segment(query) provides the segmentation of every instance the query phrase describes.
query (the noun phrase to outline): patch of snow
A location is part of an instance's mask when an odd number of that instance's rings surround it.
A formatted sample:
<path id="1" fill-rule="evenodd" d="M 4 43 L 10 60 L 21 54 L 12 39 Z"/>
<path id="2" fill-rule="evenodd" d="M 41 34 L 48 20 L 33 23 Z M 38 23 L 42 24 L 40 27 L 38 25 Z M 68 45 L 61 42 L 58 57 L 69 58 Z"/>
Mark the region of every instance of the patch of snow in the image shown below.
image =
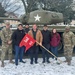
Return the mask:
<path id="1" fill-rule="evenodd" d="M 75 57 L 73 57 L 72 62 L 70 66 L 66 65 L 68 64 L 64 62 L 63 61 L 60 65 L 56 64 L 57 61 L 51 58 L 49 59 L 51 63 L 47 64 L 49 63 L 46 63 L 42 64 L 42 58 L 39 58 L 38 60 L 38 64 L 35 64 L 35 62 L 32 66 L 30 63 L 30 59 L 23 59 L 27 62 L 25 63 L 20 63 L 20 61 L 18 66 L 17 66 L 14 64 L 10 64 L 8 60 L 5 60 L 5 67 L 4 68 L 0 67 L 0 75 L 75 75 Z M 66 59 L 63 57 L 59 57 L 60 60 L 64 61 Z M 1 61 L 0 63 L 1 65 Z"/>

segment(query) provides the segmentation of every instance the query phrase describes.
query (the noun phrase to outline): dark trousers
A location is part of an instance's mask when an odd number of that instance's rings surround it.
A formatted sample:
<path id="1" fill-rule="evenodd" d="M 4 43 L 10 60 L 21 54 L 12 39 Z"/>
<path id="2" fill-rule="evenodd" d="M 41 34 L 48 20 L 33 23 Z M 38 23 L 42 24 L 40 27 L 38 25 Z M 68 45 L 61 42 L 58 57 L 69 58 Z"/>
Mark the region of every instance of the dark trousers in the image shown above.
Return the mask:
<path id="1" fill-rule="evenodd" d="M 33 62 L 33 58 L 35 58 L 35 63 L 37 63 L 38 57 L 39 46 L 33 45 L 30 49 L 30 59 L 32 64 Z"/>
<path id="2" fill-rule="evenodd" d="M 45 63 L 45 58 L 46 56 L 46 60 L 49 61 L 49 54 L 44 48 L 40 48 L 42 49 L 42 54 L 43 60 Z M 50 44 L 43 44 L 43 46 L 49 50 L 50 48 Z"/>
<path id="3" fill-rule="evenodd" d="M 22 61 L 22 60 L 24 53 L 24 49 L 26 48 L 23 47 L 15 46 L 15 64 L 18 65 L 18 59 L 19 59 L 21 63 Z"/>
<path id="4" fill-rule="evenodd" d="M 54 47 L 51 46 L 51 52 L 56 56 L 58 56 L 58 46 Z M 54 56 L 51 57 L 54 58 Z"/>

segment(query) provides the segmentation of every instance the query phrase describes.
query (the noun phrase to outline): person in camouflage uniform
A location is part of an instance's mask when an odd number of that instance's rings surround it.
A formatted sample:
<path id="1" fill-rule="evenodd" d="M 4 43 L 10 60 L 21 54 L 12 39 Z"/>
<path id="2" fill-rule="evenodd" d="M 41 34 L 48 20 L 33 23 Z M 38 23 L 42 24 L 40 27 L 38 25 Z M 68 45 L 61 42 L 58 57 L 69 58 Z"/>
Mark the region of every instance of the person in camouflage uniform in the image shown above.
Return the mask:
<path id="1" fill-rule="evenodd" d="M 8 62 L 13 63 L 12 58 L 12 43 L 11 45 L 12 41 L 11 39 L 12 31 L 10 29 L 10 23 L 9 22 L 5 23 L 6 25 L 7 26 L 3 28 L 1 32 L 2 47 L 1 58 L 1 63 L 2 61 L 1 67 L 4 67 L 4 61 L 6 53 L 8 52 L 9 58 L 10 61 Z"/>
<path id="2" fill-rule="evenodd" d="M 70 31 L 70 27 L 68 26 L 66 26 L 65 31 L 63 34 L 63 38 L 64 48 L 64 53 L 66 60 L 65 62 L 68 62 L 68 65 L 72 64 L 71 63 L 73 50 L 74 44 L 73 43 L 74 39 L 73 41 L 74 35 L 74 33 Z"/>

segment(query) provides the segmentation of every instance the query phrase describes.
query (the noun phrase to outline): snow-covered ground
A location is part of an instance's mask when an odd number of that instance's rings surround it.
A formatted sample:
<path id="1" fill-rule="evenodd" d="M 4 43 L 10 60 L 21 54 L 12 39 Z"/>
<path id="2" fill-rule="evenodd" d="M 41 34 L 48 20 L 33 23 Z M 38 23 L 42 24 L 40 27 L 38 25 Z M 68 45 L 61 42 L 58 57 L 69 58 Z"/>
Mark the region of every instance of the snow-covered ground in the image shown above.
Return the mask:
<path id="1" fill-rule="evenodd" d="M 75 75 L 75 57 L 73 57 L 72 62 L 73 63 L 69 66 L 68 67 L 67 63 L 64 62 L 59 65 L 55 63 L 57 62 L 55 60 L 50 58 L 51 63 L 47 64 L 49 63 L 42 64 L 42 58 L 39 58 L 38 60 L 38 64 L 35 64 L 35 62 L 32 66 L 30 63 L 30 59 L 25 59 L 26 63 L 19 63 L 18 67 L 17 65 L 16 67 L 15 64 L 10 64 L 8 60 L 5 61 L 5 67 L 4 68 L 0 67 L 0 75 Z M 64 57 L 60 57 L 60 58 L 63 62 L 65 59 Z M 0 63 L 1 65 L 1 61 Z"/>

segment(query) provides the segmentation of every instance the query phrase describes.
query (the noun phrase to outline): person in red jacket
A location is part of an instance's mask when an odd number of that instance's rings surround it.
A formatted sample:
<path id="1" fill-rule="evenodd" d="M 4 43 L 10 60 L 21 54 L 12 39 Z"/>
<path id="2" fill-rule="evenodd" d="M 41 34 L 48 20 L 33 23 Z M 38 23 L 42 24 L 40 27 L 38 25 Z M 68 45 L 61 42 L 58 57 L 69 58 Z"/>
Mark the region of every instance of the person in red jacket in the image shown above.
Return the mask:
<path id="1" fill-rule="evenodd" d="M 51 52 L 56 56 L 58 56 L 58 46 L 60 42 L 60 37 L 59 32 L 58 34 L 55 28 L 52 29 L 51 38 L 50 44 L 51 46 Z M 54 58 L 53 55 L 52 58 Z M 56 58 L 56 60 L 57 60 L 57 59 Z"/>

